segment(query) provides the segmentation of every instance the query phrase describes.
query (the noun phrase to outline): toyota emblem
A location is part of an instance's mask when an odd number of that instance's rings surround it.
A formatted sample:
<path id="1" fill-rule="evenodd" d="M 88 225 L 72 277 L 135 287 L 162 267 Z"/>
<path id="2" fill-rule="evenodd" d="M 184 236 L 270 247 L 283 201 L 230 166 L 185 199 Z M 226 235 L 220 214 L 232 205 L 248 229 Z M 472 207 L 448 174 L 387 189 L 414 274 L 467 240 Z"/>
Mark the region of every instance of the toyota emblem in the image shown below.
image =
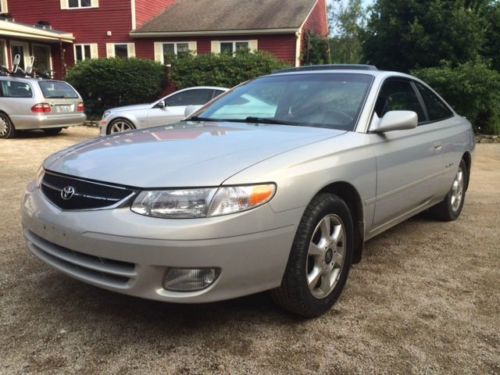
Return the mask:
<path id="1" fill-rule="evenodd" d="M 74 187 L 72 186 L 65 186 L 61 191 L 61 198 L 66 201 L 71 199 L 74 195 L 76 192 Z"/>

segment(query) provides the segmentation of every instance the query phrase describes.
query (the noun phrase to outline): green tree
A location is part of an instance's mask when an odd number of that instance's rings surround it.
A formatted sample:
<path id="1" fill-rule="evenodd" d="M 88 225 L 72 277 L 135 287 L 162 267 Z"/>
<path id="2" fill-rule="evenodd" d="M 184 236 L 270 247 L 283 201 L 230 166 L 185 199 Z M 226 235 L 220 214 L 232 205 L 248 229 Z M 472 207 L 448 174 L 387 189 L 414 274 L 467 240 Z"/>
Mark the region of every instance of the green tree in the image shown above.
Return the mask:
<path id="1" fill-rule="evenodd" d="M 499 71 L 500 71 L 500 2 L 496 1 L 486 8 L 485 15 L 487 21 L 486 38 L 484 49 L 483 53 L 485 57 L 491 61 L 492 67 Z"/>
<path id="2" fill-rule="evenodd" d="M 330 44 L 331 58 L 334 63 L 351 64 L 361 63 L 362 59 L 362 46 L 361 33 L 365 23 L 365 18 L 366 10 L 363 8 L 361 0 L 335 0 L 330 12 L 331 16 L 330 21 L 332 25 L 333 35 L 330 39 Z"/>
<path id="3" fill-rule="evenodd" d="M 484 9 L 491 1 L 477 0 L 377 0 L 373 7 L 364 36 L 364 56 L 367 61 L 376 65 L 380 68 L 407 71 L 414 68 L 438 66 L 443 60 L 455 65 L 475 60 L 480 54 L 485 38 L 486 21 L 482 13 Z"/>

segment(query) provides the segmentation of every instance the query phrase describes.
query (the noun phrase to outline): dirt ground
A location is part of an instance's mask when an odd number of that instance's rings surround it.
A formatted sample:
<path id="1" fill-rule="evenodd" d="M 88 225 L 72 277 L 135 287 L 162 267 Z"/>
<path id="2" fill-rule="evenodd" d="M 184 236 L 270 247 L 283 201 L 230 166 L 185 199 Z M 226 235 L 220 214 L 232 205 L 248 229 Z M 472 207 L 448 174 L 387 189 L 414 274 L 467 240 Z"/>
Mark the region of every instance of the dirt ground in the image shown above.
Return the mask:
<path id="1" fill-rule="evenodd" d="M 19 207 L 23 189 L 45 157 L 52 152 L 97 135 L 97 129 L 74 128 L 54 137 L 37 134 L 25 135 L 19 139 L 0 141 L 0 373 L 63 373 L 161 373 L 186 374 L 217 373 L 231 374 L 246 373 L 290 374 L 295 373 L 411 373 L 500 374 L 500 144 L 479 144 L 476 152 L 471 183 L 462 217 L 454 223 L 441 223 L 421 215 L 368 242 L 363 261 L 354 267 L 343 296 L 331 312 L 318 319 L 306 321 L 291 316 L 275 307 L 266 293 L 228 302 L 207 305 L 187 306 L 157 303 L 107 292 L 71 279 L 49 268 L 28 253 L 21 234 Z"/>

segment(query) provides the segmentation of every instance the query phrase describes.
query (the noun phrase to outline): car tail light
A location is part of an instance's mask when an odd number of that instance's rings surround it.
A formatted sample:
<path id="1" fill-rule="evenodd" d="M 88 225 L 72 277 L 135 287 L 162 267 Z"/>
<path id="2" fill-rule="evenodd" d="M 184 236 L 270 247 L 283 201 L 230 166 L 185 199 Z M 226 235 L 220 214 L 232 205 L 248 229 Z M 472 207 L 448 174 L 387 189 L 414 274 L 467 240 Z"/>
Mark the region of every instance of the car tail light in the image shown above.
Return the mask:
<path id="1" fill-rule="evenodd" d="M 50 104 L 46 103 L 40 103 L 33 106 L 32 105 L 31 111 L 34 113 L 49 113 L 52 111 L 51 106 Z"/>
<path id="2" fill-rule="evenodd" d="M 77 106 L 77 112 L 84 112 L 85 110 L 85 108 L 84 103 L 80 102 Z"/>

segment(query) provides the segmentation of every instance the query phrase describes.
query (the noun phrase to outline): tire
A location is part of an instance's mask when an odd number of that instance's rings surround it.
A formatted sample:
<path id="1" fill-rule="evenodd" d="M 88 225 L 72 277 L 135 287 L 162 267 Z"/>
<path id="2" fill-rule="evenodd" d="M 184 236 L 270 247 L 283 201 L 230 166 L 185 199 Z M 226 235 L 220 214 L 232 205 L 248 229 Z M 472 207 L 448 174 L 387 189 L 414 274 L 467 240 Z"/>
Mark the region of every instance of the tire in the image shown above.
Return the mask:
<path id="1" fill-rule="evenodd" d="M 450 190 L 444 199 L 439 203 L 431 208 L 430 211 L 434 217 L 442 221 L 453 221 L 459 218 L 462 211 L 465 199 L 466 189 L 468 185 L 469 173 L 467 166 L 464 160 L 462 160 Z"/>
<path id="2" fill-rule="evenodd" d="M 281 286 L 271 292 L 274 301 L 283 308 L 293 313 L 309 318 L 317 317 L 327 312 L 338 299 L 345 285 L 352 264 L 354 236 L 352 216 L 346 203 L 336 195 L 330 194 L 320 194 L 313 199 L 306 209 L 296 233 Z M 329 221 L 330 229 L 324 227 Z"/>
<path id="3" fill-rule="evenodd" d="M 0 113 L 0 139 L 5 139 L 14 138 L 16 135 L 16 130 L 9 117 L 4 113 Z"/>
<path id="4" fill-rule="evenodd" d="M 135 125 L 130 121 L 126 119 L 121 118 L 113 120 L 109 125 L 108 125 L 106 133 L 107 135 L 119 133 L 136 129 Z"/>
<path id="5" fill-rule="evenodd" d="M 56 135 L 60 133 L 63 129 L 64 128 L 50 128 L 42 130 L 48 135 Z"/>

